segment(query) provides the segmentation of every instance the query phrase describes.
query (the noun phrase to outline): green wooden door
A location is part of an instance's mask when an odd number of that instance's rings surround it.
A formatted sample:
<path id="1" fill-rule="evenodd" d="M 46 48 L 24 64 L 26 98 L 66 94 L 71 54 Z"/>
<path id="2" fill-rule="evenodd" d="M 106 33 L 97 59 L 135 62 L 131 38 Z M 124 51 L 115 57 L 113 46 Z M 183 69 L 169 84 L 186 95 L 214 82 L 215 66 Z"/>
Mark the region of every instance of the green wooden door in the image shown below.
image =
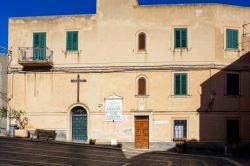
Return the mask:
<path id="1" fill-rule="evenodd" d="M 74 108 L 72 112 L 72 137 L 73 141 L 86 141 L 88 139 L 87 134 L 87 114 L 86 110 L 85 110 L 81 107 L 76 107 L 78 108 Z"/>
<path id="2" fill-rule="evenodd" d="M 45 32 L 42 32 L 38 33 L 34 33 L 33 36 L 33 60 L 45 60 L 46 58 L 46 34 Z"/>

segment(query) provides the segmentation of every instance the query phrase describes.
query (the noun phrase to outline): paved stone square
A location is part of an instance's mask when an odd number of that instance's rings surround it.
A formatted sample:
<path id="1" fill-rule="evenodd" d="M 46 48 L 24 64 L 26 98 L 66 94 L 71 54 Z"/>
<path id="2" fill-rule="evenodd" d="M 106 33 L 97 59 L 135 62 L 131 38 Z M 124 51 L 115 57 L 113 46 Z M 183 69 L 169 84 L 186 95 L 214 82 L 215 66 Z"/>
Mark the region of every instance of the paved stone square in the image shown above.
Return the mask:
<path id="1" fill-rule="evenodd" d="M 146 166 L 233 166 L 238 164 L 231 160 L 213 157 L 196 156 L 179 154 L 170 154 L 165 152 L 145 151 L 135 150 L 131 149 L 127 149 L 111 148 L 107 146 L 93 146 L 84 144 L 66 143 L 51 142 L 41 141 L 27 140 L 6 138 L 0 137 L 0 165 L 44 165 L 63 165 L 61 166 L 69 165 L 108 166 L 137 166 L 141 165 Z"/>

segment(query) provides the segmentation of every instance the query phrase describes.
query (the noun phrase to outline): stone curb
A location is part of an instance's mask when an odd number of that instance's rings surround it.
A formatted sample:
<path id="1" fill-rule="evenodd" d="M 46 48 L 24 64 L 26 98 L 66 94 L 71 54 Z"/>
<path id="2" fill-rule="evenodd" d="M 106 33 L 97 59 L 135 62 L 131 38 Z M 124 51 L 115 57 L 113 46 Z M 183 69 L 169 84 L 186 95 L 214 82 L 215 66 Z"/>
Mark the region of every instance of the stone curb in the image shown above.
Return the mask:
<path id="1" fill-rule="evenodd" d="M 196 157 L 211 158 L 221 159 L 230 163 L 236 166 L 244 166 L 244 165 L 236 161 L 226 157 L 219 156 L 203 155 L 190 154 L 180 153 L 171 152 L 163 151 L 146 150 L 138 150 L 128 147 L 122 149 L 128 152 L 130 151 L 134 152 L 136 152 L 140 153 L 144 151 L 145 152 L 153 152 L 157 154 L 165 154 L 179 156 L 185 156 Z"/>
<path id="2" fill-rule="evenodd" d="M 193 157 L 197 157 L 212 158 L 221 159 L 227 161 L 232 164 L 236 166 L 244 166 L 244 165 L 236 161 L 226 157 L 213 156 L 209 155 L 203 155 L 187 154 L 183 154 L 172 152 L 167 152 L 161 151 L 163 152 L 156 152 L 154 153 L 164 154 L 177 155 L 181 155 Z"/>
<path id="3" fill-rule="evenodd" d="M 106 149 L 118 150 L 122 150 L 122 149 L 117 147 L 107 146 L 103 145 L 103 146 L 99 144 L 98 146 L 98 144 L 94 145 L 90 145 L 86 143 L 79 143 L 71 142 L 55 141 L 49 141 L 43 140 L 33 139 L 23 138 L 7 137 L 0 137 L 0 139 L 4 139 L 8 140 L 8 139 L 21 141 L 32 142 L 36 142 L 47 143 L 52 144 L 65 145 L 82 146 L 95 148 Z"/>

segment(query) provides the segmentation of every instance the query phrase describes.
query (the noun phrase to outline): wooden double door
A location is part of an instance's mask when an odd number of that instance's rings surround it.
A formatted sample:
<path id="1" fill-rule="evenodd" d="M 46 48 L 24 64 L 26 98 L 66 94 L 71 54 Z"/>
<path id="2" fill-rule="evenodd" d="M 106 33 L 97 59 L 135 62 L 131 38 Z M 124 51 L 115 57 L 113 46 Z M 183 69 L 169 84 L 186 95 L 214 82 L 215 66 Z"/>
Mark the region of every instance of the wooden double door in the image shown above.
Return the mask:
<path id="1" fill-rule="evenodd" d="M 148 149 L 149 147 L 149 117 L 147 116 L 135 116 L 135 148 L 140 149 Z"/>

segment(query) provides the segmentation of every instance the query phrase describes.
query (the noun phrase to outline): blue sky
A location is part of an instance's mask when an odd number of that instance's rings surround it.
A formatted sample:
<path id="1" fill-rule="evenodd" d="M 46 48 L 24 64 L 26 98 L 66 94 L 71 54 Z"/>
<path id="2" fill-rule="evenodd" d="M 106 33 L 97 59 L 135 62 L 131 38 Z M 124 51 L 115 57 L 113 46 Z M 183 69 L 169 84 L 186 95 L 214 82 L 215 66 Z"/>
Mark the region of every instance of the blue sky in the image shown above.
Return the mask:
<path id="1" fill-rule="evenodd" d="M 8 43 L 7 39 L 8 37 L 8 17 L 36 16 L 56 15 L 79 14 L 91 13 L 95 13 L 96 9 L 96 0 L 2 0 L 1 4 L 0 13 L 0 46 L 7 47 Z M 154 4 L 175 3 L 223 3 L 242 6 L 250 6 L 249 0 L 139 0 L 140 4 L 146 5 L 149 4 Z M 0 51 L 1 53 L 1 48 Z"/>

